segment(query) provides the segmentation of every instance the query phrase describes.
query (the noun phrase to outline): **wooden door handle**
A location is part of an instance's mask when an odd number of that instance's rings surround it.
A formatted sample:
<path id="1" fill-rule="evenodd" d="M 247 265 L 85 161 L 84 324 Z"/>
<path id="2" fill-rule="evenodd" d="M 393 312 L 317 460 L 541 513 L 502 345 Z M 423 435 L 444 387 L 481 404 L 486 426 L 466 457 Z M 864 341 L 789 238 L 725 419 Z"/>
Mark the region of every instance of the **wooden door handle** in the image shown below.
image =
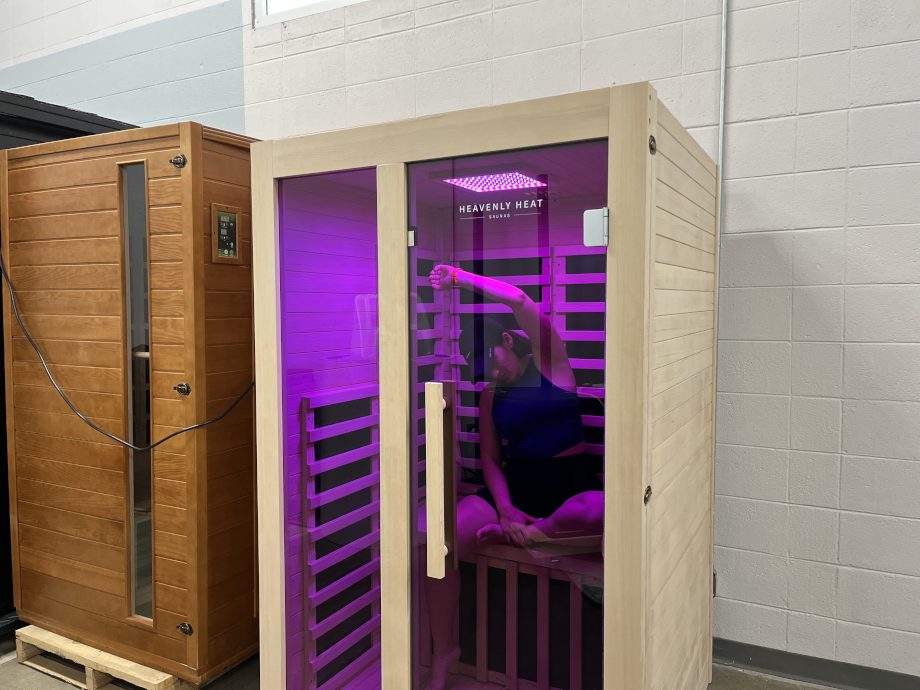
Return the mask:
<path id="1" fill-rule="evenodd" d="M 425 386 L 426 508 L 427 542 L 427 574 L 429 578 L 441 579 L 445 577 L 450 546 L 454 543 L 455 525 L 454 467 L 453 456 L 454 443 L 452 414 L 448 410 L 453 399 L 453 384 L 449 382 L 426 382 Z"/>

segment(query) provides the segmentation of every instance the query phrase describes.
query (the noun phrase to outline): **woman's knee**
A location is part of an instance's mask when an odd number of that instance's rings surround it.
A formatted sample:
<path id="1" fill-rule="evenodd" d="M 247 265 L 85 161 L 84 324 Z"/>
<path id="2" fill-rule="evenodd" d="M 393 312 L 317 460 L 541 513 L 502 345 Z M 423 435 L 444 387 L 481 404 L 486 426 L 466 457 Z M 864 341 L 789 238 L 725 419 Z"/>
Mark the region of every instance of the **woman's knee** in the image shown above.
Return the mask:
<path id="1" fill-rule="evenodd" d="M 480 528 L 487 524 L 498 521 L 497 514 L 488 502 L 478 496 L 467 496 L 457 504 L 457 546 L 459 557 L 464 557 L 476 546 L 476 535 Z"/>
<path id="2" fill-rule="evenodd" d="M 603 520 L 603 492 L 586 492 L 572 497 L 566 503 L 563 509 L 559 511 L 557 518 L 566 528 L 577 529 L 602 524 Z"/>
<path id="3" fill-rule="evenodd" d="M 600 491 L 593 491 L 582 494 L 583 506 L 586 518 L 589 522 L 602 524 L 604 515 L 604 494 Z"/>

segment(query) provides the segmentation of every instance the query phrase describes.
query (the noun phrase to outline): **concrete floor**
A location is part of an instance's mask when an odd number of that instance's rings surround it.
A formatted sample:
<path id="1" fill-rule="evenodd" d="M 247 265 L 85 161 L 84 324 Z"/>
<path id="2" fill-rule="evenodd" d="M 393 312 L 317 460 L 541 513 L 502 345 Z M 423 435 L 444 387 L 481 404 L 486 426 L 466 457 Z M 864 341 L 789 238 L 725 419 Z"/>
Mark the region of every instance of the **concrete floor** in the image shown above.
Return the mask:
<path id="1" fill-rule="evenodd" d="M 12 635 L 0 639 L 0 688 L 12 690 L 65 690 L 74 687 L 38 671 L 18 664 L 15 659 L 15 646 Z M 716 665 L 710 690 L 802 690 L 819 688 L 819 686 L 799 683 Z M 208 690 L 254 690 L 259 688 L 258 677 L 258 659 L 254 657 L 208 686 Z M 453 690 L 463 690 L 482 687 L 475 683 L 464 685 L 461 681 L 454 684 Z M 117 683 L 118 688 L 135 688 L 129 684 Z"/>

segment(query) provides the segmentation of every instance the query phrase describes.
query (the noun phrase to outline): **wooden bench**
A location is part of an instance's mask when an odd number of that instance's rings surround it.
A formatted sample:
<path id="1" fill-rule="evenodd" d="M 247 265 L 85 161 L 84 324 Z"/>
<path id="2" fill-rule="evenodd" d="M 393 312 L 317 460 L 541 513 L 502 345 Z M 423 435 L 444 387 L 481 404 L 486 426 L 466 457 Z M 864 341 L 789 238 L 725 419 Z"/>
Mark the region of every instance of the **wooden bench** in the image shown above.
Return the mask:
<path id="1" fill-rule="evenodd" d="M 601 606 L 603 594 L 603 559 L 599 552 L 571 555 L 540 555 L 522 548 L 505 545 L 490 545 L 479 549 L 465 561 L 475 567 L 475 650 L 464 648 L 457 671 L 480 682 L 496 684 L 510 689 L 531 690 L 552 690 L 551 675 L 551 662 L 565 658 L 568 668 L 566 688 L 581 690 L 586 670 L 583 660 L 583 626 L 586 601 Z M 568 589 L 568 622 L 567 649 L 551 644 L 550 588 L 552 582 L 564 583 Z M 533 637 L 533 631 L 522 631 L 520 627 L 520 607 L 519 592 L 522 575 L 536 578 L 535 643 L 528 649 L 522 637 Z M 504 640 L 498 643 L 504 647 L 504 668 L 490 668 L 490 622 L 496 615 L 504 617 Z M 490 569 L 504 572 L 504 611 L 490 610 L 490 600 L 497 599 L 490 594 Z M 535 677 L 522 678 L 519 660 L 524 653 L 535 659 Z M 420 661 L 423 666 L 430 666 L 431 647 L 423 642 L 420 646 Z M 425 611 L 421 624 L 422 640 L 430 640 L 427 615 Z M 462 658 L 474 655 L 475 663 L 463 663 Z M 469 584 L 469 578 L 464 578 L 464 587 Z M 598 637 L 602 634 L 598 619 Z M 599 668 L 593 672 L 599 679 Z"/>

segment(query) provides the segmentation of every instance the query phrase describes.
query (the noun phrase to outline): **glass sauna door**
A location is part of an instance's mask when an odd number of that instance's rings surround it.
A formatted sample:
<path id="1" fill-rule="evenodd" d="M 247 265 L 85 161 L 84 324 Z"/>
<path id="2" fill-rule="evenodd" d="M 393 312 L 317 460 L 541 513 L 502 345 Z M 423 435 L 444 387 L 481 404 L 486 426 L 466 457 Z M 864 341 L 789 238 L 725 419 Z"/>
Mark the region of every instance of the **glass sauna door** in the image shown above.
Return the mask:
<path id="1" fill-rule="evenodd" d="M 408 165 L 410 376 L 411 510 L 416 516 L 412 534 L 413 682 L 416 688 L 538 687 L 577 690 L 602 687 L 602 574 L 605 287 L 606 248 L 584 246 L 583 212 L 607 206 L 607 142 L 595 141 L 419 163 Z"/>

